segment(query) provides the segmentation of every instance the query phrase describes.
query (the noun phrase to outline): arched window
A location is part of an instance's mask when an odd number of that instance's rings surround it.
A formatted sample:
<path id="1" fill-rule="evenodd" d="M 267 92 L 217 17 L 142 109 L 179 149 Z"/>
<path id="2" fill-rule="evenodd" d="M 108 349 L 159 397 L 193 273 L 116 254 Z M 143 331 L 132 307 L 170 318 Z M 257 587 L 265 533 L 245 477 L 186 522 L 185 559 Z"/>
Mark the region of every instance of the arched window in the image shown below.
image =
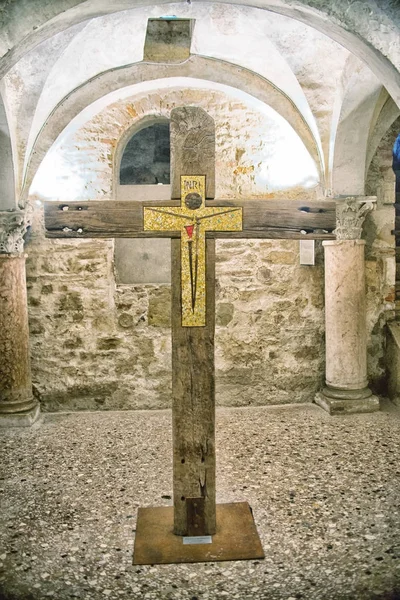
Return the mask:
<path id="1" fill-rule="evenodd" d="M 116 165 L 116 199 L 125 201 L 146 200 L 169 200 L 171 196 L 170 175 L 170 142 L 169 121 L 165 119 L 154 119 L 151 123 L 147 122 L 143 127 L 135 131 L 128 141 L 123 151 L 120 163 Z M 170 282 L 170 239 L 142 238 L 131 239 L 127 238 L 116 238 L 114 246 L 114 259 L 116 280 L 118 284 L 157 284 Z"/>
<path id="2" fill-rule="evenodd" d="M 166 184 L 170 184 L 170 145 L 169 122 L 157 122 L 141 129 L 132 136 L 126 146 L 121 160 L 120 169 L 120 185 L 145 185 Z"/>

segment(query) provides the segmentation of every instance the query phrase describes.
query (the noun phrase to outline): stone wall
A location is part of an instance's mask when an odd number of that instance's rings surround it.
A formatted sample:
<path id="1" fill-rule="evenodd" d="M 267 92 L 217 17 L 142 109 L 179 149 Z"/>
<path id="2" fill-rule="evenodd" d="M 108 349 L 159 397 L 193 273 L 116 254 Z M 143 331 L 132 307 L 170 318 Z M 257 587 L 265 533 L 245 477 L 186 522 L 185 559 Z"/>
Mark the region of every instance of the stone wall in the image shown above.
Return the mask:
<path id="1" fill-rule="evenodd" d="M 394 142 L 400 130 L 400 119 L 397 119 L 382 139 L 370 164 L 366 181 L 366 194 L 377 196 L 377 205 L 375 210 L 367 216 L 364 227 L 364 236 L 367 242 L 366 249 L 367 314 L 367 324 L 369 337 L 368 350 L 368 371 L 373 389 L 378 393 L 387 394 L 386 351 L 387 330 L 386 323 L 394 318 L 396 266 L 395 251 L 395 240 L 393 234 L 395 213 L 393 205 L 395 201 L 395 177 L 392 166 L 392 154 Z"/>
<path id="2" fill-rule="evenodd" d="M 316 266 L 299 266 L 299 243 L 295 241 L 281 241 L 265 240 L 246 242 L 222 241 L 218 243 L 217 276 L 216 342 L 217 394 L 218 402 L 225 405 L 256 405 L 282 403 L 311 402 L 322 383 L 324 372 L 323 256 L 320 243 Z"/>
<path id="3" fill-rule="evenodd" d="M 114 272 L 114 240 L 45 240 L 41 207 L 36 205 L 32 239 L 27 246 L 27 267 L 33 383 L 44 410 L 158 408 L 169 406 L 171 399 L 170 289 L 168 284 L 117 284 Z M 216 352 L 217 402 L 223 405 L 237 405 L 311 402 L 324 380 L 324 329 L 323 256 L 321 243 L 316 243 L 316 266 L 299 265 L 299 243 L 295 241 L 224 241 L 217 242 L 217 307 Z M 36 182 L 36 195 L 30 199 L 34 205 L 44 199 L 76 200 L 113 198 L 115 190 L 115 169 L 120 139 L 145 117 L 168 117 L 170 109 L 183 104 L 201 105 L 216 120 L 217 197 L 277 197 L 294 198 L 300 196 L 317 197 L 319 185 L 305 190 L 300 177 L 296 182 L 289 155 L 297 143 L 297 170 L 309 182 L 315 175 L 309 156 L 282 121 L 258 106 L 215 90 L 211 93 L 200 89 L 172 90 L 122 100 L 109 106 L 85 124 L 71 128 L 54 147 L 54 154 L 38 175 L 43 184 L 43 194 Z M 369 288 L 369 327 L 372 332 L 370 376 L 379 382 L 382 372 L 380 361 L 383 345 L 381 327 L 390 301 L 386 299 L 390 264 L 368 257 L 367 276 Z M 282 162 L 282 150 L 287 147 L 286 162 Z M 280 154 L 282 163 L 273 162 Z M 49 196 L 49 181 L 53 187 Z"/>
<path id="4" fill-rule="evenodd" d="M 38 228 L 28 247 L 27 271 L 33 380 L 35 389 L 44 410 L 158 408 L 170 406 L 171 397 L 170 285 L 115 285 L 113 271 L 113 240 L 95 240 L 75 241 L 45 240 Z M 217 243 L 217 280 L 216 355 L 217 403 L 223 405 L 255 405 L 312 401 L 314 394 L 321 385 L 324 371 L 323 272 L 321 247 L 317 255 L 317 266 L 299 267 L 298 241 L 271 241 L 233 242 L 224 240 Z"/>

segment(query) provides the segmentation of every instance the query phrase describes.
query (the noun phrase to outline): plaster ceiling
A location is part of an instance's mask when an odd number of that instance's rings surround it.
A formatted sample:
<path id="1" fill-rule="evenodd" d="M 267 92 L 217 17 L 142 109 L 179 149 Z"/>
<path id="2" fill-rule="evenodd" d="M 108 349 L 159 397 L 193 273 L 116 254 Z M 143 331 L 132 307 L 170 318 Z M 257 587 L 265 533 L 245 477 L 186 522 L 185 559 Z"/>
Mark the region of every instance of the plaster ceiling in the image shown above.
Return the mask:
<path id="1" fill-rule="evenodd" d="M 142 60 L 147 18 L 169 15 L 196 19 L 191 49 L 193 55 L 213 59 L 217 83 L 219 69 L 223 70 L 225 65 L 237 65 L 265 81 L 278 90 L 290 102 L 309 132 L 319 158 L 319 166 L 328 194 L 334 183 L 336 193 L 343 193 L 342 178 L 347 175 L 348 160 L 336 160 L 344 143 L 350 156 L 357 152 L 358 161 L 351 166 L 359 172 L 353 193 L 360 193 L 363 184 L 368 141 L 372 135 L 371 124 L 377 122 L 376 107 L 382 88 L 382 80 L 377 78 L 367 66 L 341 45 L 323 33 L 324 25 L 317 19 L 329 11 L 327 7 L 308 11 L 302 6 L 294 7 L 292 2 L 265 3 L 270 10 L 246 6 L 200 2 L 150 5 L 145 2 L 114 2 L 111 6 L 94 0 L 90 2 L 64 2 L 65 13 L 56 15 L 58 2 L 40 4 L 47 6 L 49 21 L 38 26 L 37 36 L 30 35 L 21 41 L 23 22 L 17 28 L 10 12 L 2 15 L 5 26 L 1 42 L 4 49 L 12 43 L 16 46 L 3 59 L 3 65 L 15 63 L 2 80 L 1 88 L 9 124 L 16 180 L 17 195 L 26 193 L 41 159 L 61 132 L 49 127 L 49 122 L 56 122 L 64 106 L 78 97 L 83 87 L 89 85 L 99 95 L 108 93 L 101 82 L 105 73 L 117 73 L 130 65 L 137 65 Z M 340 21 L 340 1 L 330 8 L 335 15 L 329 31 L 333 37 L 340 38 L 335 29 Z M 379 27 L 387 27 L 386 41 L 390 38 L 397 22 L 384 19 L 380 11 Z M 355 18 L 356 5 L 364 3 L 352 3 L 346 18 Z M 396 44 L 392 42 L 390 55 L 393 65 L 396 61 Z M 37 17 L 30 15 L 33 20 L 42 18 L 38 3 Z M 297 16 L 297 20 L 278 12 Z M 303 22 L 314 23 L 315 29 Z M 233 78 L 229 85 L 237 87 Z M 345 127 L 347 135 L 340 133 Z"/>
<path id="2" fill-rule="evenodd" d="M 397 0 L 224 0 L 227 5 L 249 5 L 290 17 L 307 24 L 324 33 L 341 44 L 354 54 L 369 64 L 376 75 L 384 79 L 383 83 L 398 104 L 400 100 L 400 13 Z M 74 0 L 15 0 L 11 2 L 4 2 L 0 7 L 0 16 L 3 32 L 0 41 L 0 74 L 2 75 L 28 51 L 43 41 L 75 24 L 100 16 L 142 6 L 151 6 L 150 0 Z M 180 4 L 198 4 L 197 0 L 181 0 Z M 160 0 L 160 5 L 168 3 Z"/>

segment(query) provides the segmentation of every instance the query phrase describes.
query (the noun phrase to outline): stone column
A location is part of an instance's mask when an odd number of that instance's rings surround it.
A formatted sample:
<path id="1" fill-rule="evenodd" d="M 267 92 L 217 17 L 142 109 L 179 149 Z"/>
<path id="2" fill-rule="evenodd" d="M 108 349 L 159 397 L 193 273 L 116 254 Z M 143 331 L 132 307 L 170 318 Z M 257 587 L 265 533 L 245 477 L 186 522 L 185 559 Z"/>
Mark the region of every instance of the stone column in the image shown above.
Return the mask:
<path id="1" fill-rule="evenodd" d="M 32 395 L 32 389 L 29 348 L 29 339 L 26 282 L 25 275 L 25 256 L 23 252 L 23 236 L 29 223 L 28 211 L 13 210 L 5 212 L 0 212 L 0 389 L 0 427 L 15 426 L 30 426 L 38 418 L 40 411 L 38 403 Z"/>
<path id="2" fill-rule="evenodd" d="M 366 295 L 364 251 L 365 241 L 361 240 L 362 226 L 366 213 L 374 207 L 371 202 L 365 203 L 347 197 L 337 208 L 337 217 L 336 240 L 323 242 L 325 257 L 325 314 L 326 336 L 326 384 L 322 392 L 318 393 L 315 402 L 331 414 L 340 414 L 362 412 L 371 412 L 379 410 L 379 401 L 368 388 L 367 373 Z"/>

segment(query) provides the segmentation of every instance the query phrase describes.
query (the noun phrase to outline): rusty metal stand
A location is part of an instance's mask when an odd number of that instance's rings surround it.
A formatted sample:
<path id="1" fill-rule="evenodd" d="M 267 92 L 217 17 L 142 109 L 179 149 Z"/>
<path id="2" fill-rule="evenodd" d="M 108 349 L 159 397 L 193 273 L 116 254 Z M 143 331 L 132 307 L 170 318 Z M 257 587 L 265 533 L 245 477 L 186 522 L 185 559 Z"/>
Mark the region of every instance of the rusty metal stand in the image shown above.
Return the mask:
<path id="1" fill-rule="evenodd" d="M 251 509 L 247 502 L 239 503 L 221 504 L 216 506 L 217 530 L 210 543 L 192 544 L 184 545 L 184 538 L 173 533 L 173 507 L 139 508 L 138 513 L 134 551 L 133 564 L 161 564 L 207 562 L 237 560 L 260 559 L 265 557 L 254 521 Z"/>

